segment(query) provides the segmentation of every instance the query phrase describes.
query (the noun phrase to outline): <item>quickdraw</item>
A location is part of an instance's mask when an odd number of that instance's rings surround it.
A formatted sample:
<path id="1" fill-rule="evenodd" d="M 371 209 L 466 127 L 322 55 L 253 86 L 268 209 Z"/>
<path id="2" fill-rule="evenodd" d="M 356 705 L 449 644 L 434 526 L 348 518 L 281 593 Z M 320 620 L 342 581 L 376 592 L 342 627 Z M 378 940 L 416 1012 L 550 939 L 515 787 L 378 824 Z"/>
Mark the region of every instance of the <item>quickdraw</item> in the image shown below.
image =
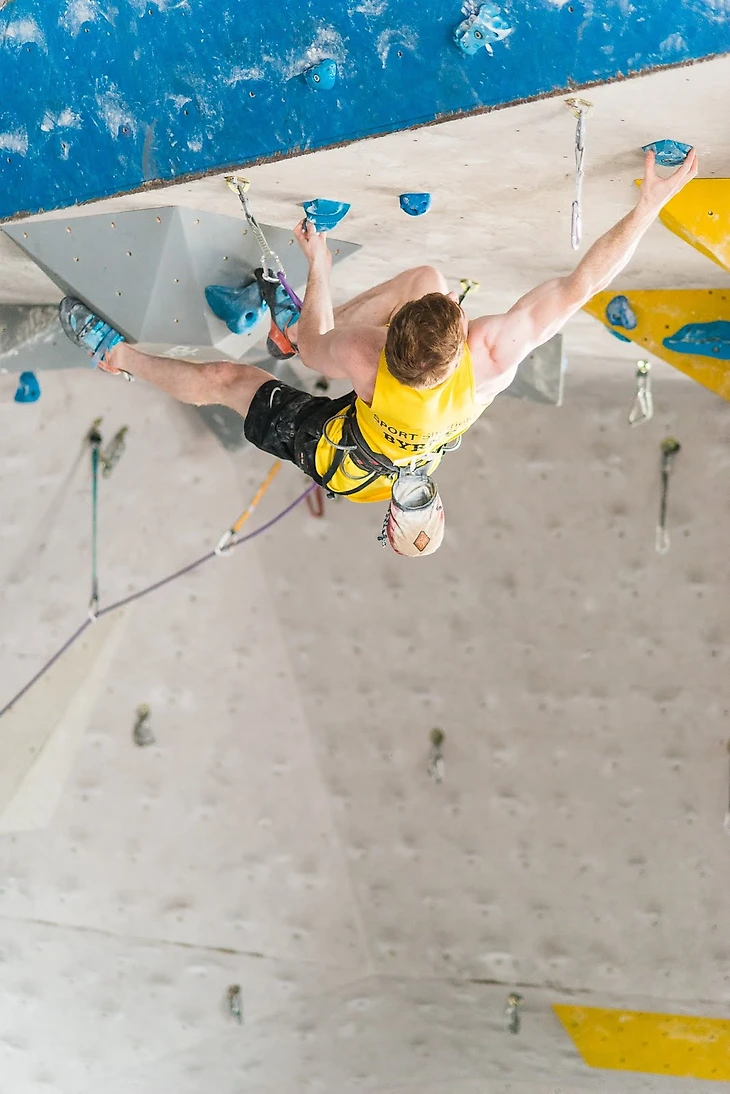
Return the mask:
<path id="1" fill-rule="evenodd" d="M 578 98 L 568 98 L 565 103 L 577 119 L 575 138 L 575 163 L 576 167 L 575 186 L 575 194 L 571 209 L 571 244 L 574 250 L 578 250 L 582 236 L 582 187 L 584 175 L 585 137 L 586 119 L 593 107 L 591 102 Z"/>
<path id="2" fill-rule="evenodd" d="M 238 195 L 248 224 L 261 248 L 261 263 L 264 279 L 273 283 L 280 283 L 296 307 L 301 311 L 302 301 L 288 283 L 283 265 L 277 254 L 271 249 L 251 207 L 247 194 L 250 187 L 249 180 L 240 176 L 226 176 L 224 180 L 229 188 Z"/>

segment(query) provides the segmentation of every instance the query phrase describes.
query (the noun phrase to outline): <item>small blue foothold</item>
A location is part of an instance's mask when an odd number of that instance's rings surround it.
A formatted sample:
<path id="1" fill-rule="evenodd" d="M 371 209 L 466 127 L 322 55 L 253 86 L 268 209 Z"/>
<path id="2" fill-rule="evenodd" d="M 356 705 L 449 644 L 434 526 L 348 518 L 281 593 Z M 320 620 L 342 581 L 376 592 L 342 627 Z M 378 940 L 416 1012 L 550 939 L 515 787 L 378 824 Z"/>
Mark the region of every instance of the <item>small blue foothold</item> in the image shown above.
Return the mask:
<path id="1" fill-rule="evenodd" d="M 337 76 L 337 70 L 336 61 L 327 58 L 308 70 L 304 74 L 304 78 L 308 86 L 316 90 L 330 90 L 334 86 Z"/>
<path id="2" fill-rule="evenodd" d="M 268 307 L 262 300 L 258 284 L 254 282 L 249 285 L 241 287 L 231 287 L 212 285 L 205 287 L 206 301 L 215 315 L 224 322 L 234 334 L 243 334 L 252 329 L 268 312 Z"/>
<path id="3" fill-rule="evenodd" d="M 630 343 L 631 339 L 620 333 L 620 332 L 610 328 L 606 328 L 610 334 L 614 336 L 615 338 L 624 342 Z"/>
<path id="4" fill-rule="evenodd" d="M 668 167 L 678 166 L 683 163 L 692 146 L 670 139 L 665 139 L 652 142 L 642 147 L 642 151 L 646 152 L 650 150 L 654 151 L 657 164 Z"/>
<path id="5" fill-rule="evenodd" d="M 319 198 L 301 203 L 306 215 L 306 219 L 313 224 L 317 232 L 325 232 L 333 230 L 350 210 L 350 204 Z"/>
<path id="6" fill-rule="evenodd" d="M 678 353 L 710 357 L 722 360 L 730 360 L 730 321 L 719 320 L 712 322 L 687 324 L 681 328 L 674 334 L 663 339 L 662 345 L 666 348 Z"/>
<path id="7" fill-rule="evenodd" d="M 401 209 L 410 216 L 419 216 L 424 214 L 430 209 L 431 203 L 431 195 L 427 192 L 422 192 L 418 193 L 405 193 L 400 195 L 399 200 Z"/>
<path id="8" fill-rule="evenodd" d="M 608 304 L 606 308 L 606 316 L 608 320 L 612 325 L 622 327 L 629 330 L 636 328 L 638 322 L 629 302 L 625 295 L 616 295 Z"/>
<path id="9" fill-rule="evenodd" d="M 513 28 L 501 17 L 501 9 L 495 4 L 491 2 L 483 3 L 480 8 L 461 23 L 454 31 L 454 40 L 461 50 L 469 55 L 474 55 L 484 47 L 489 55 L 494 55 L 490 43 L 503 40 L 511 34 Z"/>
<path id="10" fill-rule="evenodd" d="M 36 401 L 40 398 L 41 392 L 40 386 L 37 378 L 32 371 L 23 371 L 20 376 L 17 389 L 14 398 L 15 402 L 20 403 L 32 403 Z"/>

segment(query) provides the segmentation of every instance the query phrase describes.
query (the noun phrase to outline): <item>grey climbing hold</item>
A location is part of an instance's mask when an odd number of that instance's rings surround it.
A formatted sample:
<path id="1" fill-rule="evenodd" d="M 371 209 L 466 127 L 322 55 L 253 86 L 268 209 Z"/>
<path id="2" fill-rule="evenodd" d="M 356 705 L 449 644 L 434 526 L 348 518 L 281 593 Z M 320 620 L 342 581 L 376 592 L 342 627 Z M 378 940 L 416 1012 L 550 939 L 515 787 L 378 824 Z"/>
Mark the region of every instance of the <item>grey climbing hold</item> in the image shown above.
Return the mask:
<path id="1" fill-rule="evenodd" d="M 329 90 L 333 88 L 337 78 L 337 69 L 336 62 L 331 59 L 325 59 L 305 72 L 304 77 L 305 81 L 309 87 L 315 90 Z"/>
<path id="2" fill-rule="evenodd" d="M 606 308 L 606 316 L 608 320 L 612 325 L 621 327 L 630 330 L 635 329 L 638 321 L 629 302 L 628 298 L 624 295 L 616 295 L 608 304 Z"/>
<path id="3" fill-rule="evenodd" d="M 483 47 L 491 57 L 493 53 L 491 43 L 504 40 L 512 33 L 513 29 L 502 17 L 500 8 L 491 1 L 480 6 L 478 10 L 466 18 L 454 31 L 454 38 L 457 45 L 466 55 L 476 55 Z"/>
<path id="4" fill-rule="evenodd" d="M 730 360 L 730 321 L 718 320 L 720 321 L 687 324 L 681 328 L 674 334 L 663 339 L 662 344 L 665 348 L 678 353 L 709 357 L 721 360 Z"/>
<path id="5" fill-rule="evenodd" d="M 431 194 L 427 192 L 415 192 L 413 193 L 404 193 L 399 196 L 399 200 L 400 208 L 406 213 L 411 216 L 419 216 L 424 214 L 429 211 L 431 204 Z"/>
<path id="6" fill-rule="evenodd" d="M 654 151 L 657 164 L 668 167 L 673 167 L 681 165 L 690 151 L 692 146 L 670 139 L 664 139 L 652 142 L 642 147 L 642 151 Z"/>

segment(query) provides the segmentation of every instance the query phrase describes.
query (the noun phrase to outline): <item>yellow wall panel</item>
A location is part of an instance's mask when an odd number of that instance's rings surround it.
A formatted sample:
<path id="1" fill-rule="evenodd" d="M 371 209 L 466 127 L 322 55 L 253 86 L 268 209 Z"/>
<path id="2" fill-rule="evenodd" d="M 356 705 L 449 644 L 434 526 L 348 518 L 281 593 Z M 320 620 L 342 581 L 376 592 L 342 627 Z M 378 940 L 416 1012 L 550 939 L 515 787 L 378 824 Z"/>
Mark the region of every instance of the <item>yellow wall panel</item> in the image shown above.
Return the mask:
<path id="1" fill-rule="evenodd" d="M 626 290 L 615 289 L 595 295 L 583 309 L 602 322 L 610 329 L 614 329 L 650 353 L 664 360 L 696 381 L 726 399 L 730 400 L 730 361 L 715 360 L 704 356 L 679 353 L 663 347 L 662 340 L 686 324 L 725 320 L 730 321 L 730 289 L 688 290 Z M 632 330 L 612 327 L 606 317 L 606 306 L 615 295 L 626 295 L 637 318 L 637 327 Z"/>
<path id="2" fill-rule="evenodd" d="M 622 1070 L 730 1082 L 730 1020 L 712 1018 L 586 1007 L 555 1005 L 554 1010 L 584 1061 L 590 1067 L 614 1070 Z"/>
<path id="3" fill-rule="evenodd" d="M 730 179 L 695 179 L 686 185 L 660 212 L 660 220 L 675 234 L 725 269 L 730 271 Z"/>

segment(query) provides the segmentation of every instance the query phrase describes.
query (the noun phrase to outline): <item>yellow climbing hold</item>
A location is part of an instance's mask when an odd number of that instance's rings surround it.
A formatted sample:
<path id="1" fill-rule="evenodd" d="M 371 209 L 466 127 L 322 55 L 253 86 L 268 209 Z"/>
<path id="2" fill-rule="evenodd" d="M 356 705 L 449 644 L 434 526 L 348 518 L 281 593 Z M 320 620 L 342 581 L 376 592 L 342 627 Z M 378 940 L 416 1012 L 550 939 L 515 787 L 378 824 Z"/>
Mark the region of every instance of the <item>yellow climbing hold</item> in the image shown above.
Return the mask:
<path id="1" fill-rule="evenodd" d="M 730 1020 L 713 1018 L 554 1004 L 554 1011 L 588 1067 L 729 1082 L 730 1078 Z"/>
<path id="2" fill-rule="evenodd" d="M 695 179 L 686 185 L 661 211 L 660 219 L 670 231 L 725 269 L 730 271 L 730 179 Z"/>
<path id="3" fill-rule="evenodd" d="M 687 324 L 712 322 L 718 320 L 730 321 L 730 289 L 688 290 L 629 290 L 614 289 L 595 295 L 583 309 L 602 322 L 610 330 L 615 331 L 673 366 L 712 391 L 730 401 L 730 361 L 717 360 L 703 356 L 675 352 L 665 347 L 661 342 Z M 625 295 L 637 320 L 637 325 L 633 330 L 612 326 L 606 316 L 606 306 L 617 295 Z"/>

